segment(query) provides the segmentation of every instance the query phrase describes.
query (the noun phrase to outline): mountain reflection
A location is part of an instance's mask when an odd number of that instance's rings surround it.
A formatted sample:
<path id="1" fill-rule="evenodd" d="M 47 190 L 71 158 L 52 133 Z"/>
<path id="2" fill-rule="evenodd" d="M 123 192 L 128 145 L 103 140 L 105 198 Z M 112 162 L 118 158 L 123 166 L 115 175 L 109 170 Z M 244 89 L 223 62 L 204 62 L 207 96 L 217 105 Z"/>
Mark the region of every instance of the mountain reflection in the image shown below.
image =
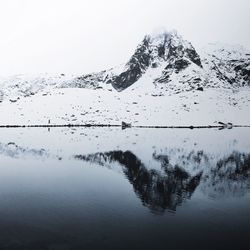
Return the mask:
<path id="1" fill-rule="evenodd" d="M 40 158 L 48 158 L 49 156 L 49 154 L 44 150 L 46 149 L 38 149 L 40 150 L 34 149 L 26 148 L 19 146 L 15 143 L 14 142 L 10 142 L 6 144 L 4 144 L 0 143 L 0 155 L 4 155 L 8 157 L 15 158 L 33 157 Z"/>
<path id="2" fill-rule="evenodd" d="M 159 213 L 163 213 L 167 209 L 174 211 L 176 210 L 177 206 L 182 204 L 184 200 L 190 198 L 195 189 L 199 184 L 201 177 L 201 172 L 195 176 L 192 176 L 179 166 L 176 166 L 169 170 L 167 174 L 163 174 L 159 171 L 147 169 L 141 161 L 131 151 L 112 151 L 105 153 L 98 153 L 91 155 L 83 156 L 85 155 L 78 155 L 74 158 L 85 161 L 94 162 L 103 165 L 103 163 L 112 163 L 117 162 L 123 166 L 123 171 L 128 180 L 133 186 L 135 192 L 141 200 L 144 205 L 150 208 L 151 211 Z"/>
<path id="3" fill-rule="evenodd" d="M 237 196 L 237 197 L 245 195 L 249 191 L 250 187 L 250 154 L 240 153 L 235 151 L 228 156 L 221 159 L 213 166 L 211 168 L 204 178 L 203 191 L 209 196 L 214 198 L 218 198 L 230 196 Z"/>
<path id="4" fill-rule="evenodd" d="M 201 194 L 214 199 L 237 197 L 245 196 L 249 191 L 250 187 L 250 154 L 237 151 L 226 152 L 217 154 L 213 152 L 209 154 L 202 150 L 198 151 L 193 150 L 188 151 L 182 148 L 167 148 L 160 153 L 152 152 L 150 163 L 145 164 L 144 155 L 141 159 L 131 151 L 117 151 L 101 152 L 90 154 L 73 155 L 73 159 L 94 163 L 114 170 L 118 166 L 120 166 L 124 175 L 132 185 L 135 193 L 140 199 L 143 205 L 147 207 L 154 213 L 163 213 L 167 210 L 176 211 L 177 207 L 182 205 L 185 201 L 191 198 L 195 190 L 203 193 Z M 48 159 L 61 160 L 67 158 L 63 153 L 59 156 L 55 154 L 51 154 L 49 150 L 39 149 L 35 149 L 19 146 L 15 142 L 10 142 L 6 144 L 0 143 L 0 155 L 16 159 L 23 159 L 27 160 L 32 159 Z M 68 156 L 72 161 L 72 152 Z"/>
<path id="5" fill-rule="evenodd" d="M 228 196 L 240 196 L 245 194 L 250 189 L 250 154 L 246 154 L 237 152 L 233 152 L 228 156 L 221 159 L 217 159 L 212 155 L 207 155 L 202 151 L 195 152 L 193 151 L 185 155 L 180 149 L 173 152 L 178 152 L 180 161 L 171 162 L 171 155 L 153 153 L 152 157 L 154 161 L 159 162 L 161 166 L 161 170 L 151 169 L 143 163 L 136 155 L 129 151 L 115 151 L 85 155 L 77 155 L 73 158 L 94 163 L 111 168 L 116 163 L 121 165 L 124 174 L 129 181 L 133 186 L 135 192 L 142 202 L 144 206 L 148 207 L 153 212 L 158 213 L 162 213 L 166 210 L 176 211 L 177 207 L 183 204 L 185 200 L 190 199 L 195 190 L 199 186 L 205 195 L 215 198 L 220 198 Z"/>

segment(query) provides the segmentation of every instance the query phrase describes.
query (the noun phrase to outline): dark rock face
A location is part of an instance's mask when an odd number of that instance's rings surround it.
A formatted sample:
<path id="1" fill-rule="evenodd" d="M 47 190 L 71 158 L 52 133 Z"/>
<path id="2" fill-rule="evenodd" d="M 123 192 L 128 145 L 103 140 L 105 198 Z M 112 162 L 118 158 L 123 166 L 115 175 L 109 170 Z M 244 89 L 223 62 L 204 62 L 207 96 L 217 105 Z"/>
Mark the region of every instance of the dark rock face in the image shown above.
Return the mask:
<path id="1" fill-rule="evenodd" d="M 202 68 L 202 65 L 201 60 L 198 54 L 193 46 L 189 43 L 188 44 L 189 48 L 182 46 L 184 45 L 175 46 L 171 44 L 170 44 L 169 48 L 168 59 L 176 60 L 180 60 L 184 57 L 185 57 L 198 66 Z"/>
<path id="2" fill-rule="evenodd" d="M 180 60 L 176 60 L 174 65 L 175 73 L 178 73 L 182 70 L 186 68 L 190 65 L 190 62 L 184 59 L 178 59 Z"/>
<path id="3" fill-rule="evenodd" d="M 186 50 L 188 57 L 189 59 L 190 57 L 190 60 L 200 67 L 202 68 L 203 67 L 201 61 L 200 57 L 192 45 L 192 49 L 188 49 Z"/>
<path id="4" fill-rule="evenodd" d="M 237 65 L 234 69 L 238 78 L 243 78 L 243 81 L 244 79 L 246 85 L 250 85 L 250 69 L 249 71 L 250 65 L 250 61 L 242 64 Z"/>
<path id="5" fill-rule="evenodd" d="M 138 80 L 149 66 L 150 62 L 150 54 L 148 50 L 149 48 L 149 42 L 147 37 L 145 37 L 141 45 L 139 45 L 134 54 L 126 65 L 127 70 L 123 72 L 119 75 L 114 77 L 111 82 L 112 82 L 112 86 L 119 91 L 125 89 L 130 86 Z"/>

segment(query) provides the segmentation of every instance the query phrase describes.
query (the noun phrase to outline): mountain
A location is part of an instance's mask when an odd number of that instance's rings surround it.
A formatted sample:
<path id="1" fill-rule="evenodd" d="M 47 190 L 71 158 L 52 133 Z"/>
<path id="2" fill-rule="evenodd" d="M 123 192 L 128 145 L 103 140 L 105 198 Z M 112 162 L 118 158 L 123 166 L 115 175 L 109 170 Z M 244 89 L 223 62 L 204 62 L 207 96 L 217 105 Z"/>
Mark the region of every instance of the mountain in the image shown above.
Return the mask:
<path id="1" fill-rule="evenodd" d="M 200 58 L 193 46 L 188 41 L 183 40 L 177 33 L 174 32 L 170 33 L 165 33 L 159 34 L 153 37 L 148 35 L 143 40 L 141 44 L 137 48 L 134 54 L 129 61 L 125 66 L 121 74 L 115 76 L 110 79 L 106 83 L 111 83 L 113 87 L 119 91 L 123 90 L 133 84 L 150 68 L 161 68 L 163 65 L 162 75 L 158 79 L 154 79 L 154 83 L 166 83 L 170 81 L 170 77 L 174 72 L 178 74 L 181 71 L 193 64 L 198 67 L 202 68 L 202 66 Z"/>
<path id="2" fill-rule="evenodd" d="M 164 95 L 169 92 L 177 93 L 197 89 L 202 89 L 207 87 L 226 88 L 236 88 L 250 85 L 250 52 L 241 46 L 232 46 L 220 44 L 210 44 L 199 52 L 194 47 L 191 43 L 185 40 L 175 31 L 166 31 L 159 33 L 145 36 L 141 43 L 137 47 L 134 53 L 128 61 L 128 62 L 117 67 L 99 72 L 80 76 L 66 76 L 63 74 L 52 76 L 45 75 L 29 77 L 25 76 L 16 76 L 5 79 L 0 79 L 0 101 L 4 100 L 4 96 L 28 96 L 45 89 L 58 88 L 89 88 L 96 89 L 101 88 L 110 90 L 114 89 L 120 92 L 135 84 L 143 91 L 145 88 L 149 88 L 152 93 L 159 96 Z"/>
<path id="3" fill-rule="evenodd" d="M 122 91 L 143 79 L 143 82 L 149 81 L 157 92 L 164 95 L 165 91 L 172 91 L 177 92 L 206 87 L 224 87 L 229 88 L 250 85 L 250 52 L 240 46 L 232 46 L 220 44 L 210 44 L 199 53 L 197 51 L 191 43 L 185 40 L 175 31 L 170 31 L 152 35 L 146 35 L 142 41 L 137 47 L 134 53 L 126 64 L 108 70 L 78 77 L 69 85 L 77 87 L 105 88 L 105 85 L 110 85 L 118 91 Z"/>
<path id="4" fill-rule="evenodd" d="M 175 30 L 171 32 L 165 32 L 153 35 L 146 35 L 142 41 L 137 47 L 133 55 L 125 65 L 121 65 L 112 69 L 98 73 L 90 74 L 79 77 L 77 77 L 70 86 L 87 87 L 94 87 L 100 86 L 104 87 L 102 83 L 109 84 L 118 91 L 122 91 L 129 87 L 138 81 L 144 76 L 145 76 L 150 72 L 148 77 L 155 86 L 162 87 L 173 80 L 171 77 L 175 74 L 177 75 L 186 69 L 194 69 L 198 75 L 200 70 L 203 68 L 200 57 L 195 49 L 190 42 L 184 40 Z M 195 77 L 188 82 L 196 83 L 200 80 Z M 155 75 L 152 77 L 152 73 Z"/>

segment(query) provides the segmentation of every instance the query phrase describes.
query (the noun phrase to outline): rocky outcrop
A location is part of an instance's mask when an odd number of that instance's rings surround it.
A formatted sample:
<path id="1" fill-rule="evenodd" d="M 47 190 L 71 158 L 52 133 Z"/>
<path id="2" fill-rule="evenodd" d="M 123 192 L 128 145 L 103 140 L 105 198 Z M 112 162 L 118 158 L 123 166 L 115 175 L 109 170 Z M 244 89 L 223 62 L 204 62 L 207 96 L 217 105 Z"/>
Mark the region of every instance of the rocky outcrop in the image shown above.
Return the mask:
<path id="1" fill-rule="evenodd" d="M 125 66 L 125 70 L 119 75 L 114 77 L 110 82 L 115 89 L 121 91 L 132 85 L 134 83 L 146 72 L 148 68 L 155 68 L 159 67 L 163 65 L 165 67 L 162 72 L 162 76 L 153 82 L 168 82 L 169 76 L 173 73 L 177 74 L 188 67 L 189 65 L 193 63 L 202 68 L 201 60 L 198 54 L 192 45 L 181 37 L 175 31 L 168 33 L 167 32 L 153 36 L 147 36 L 143 39 L 142 43 L 138 46 L 134 54 L 129 61 Z"/>

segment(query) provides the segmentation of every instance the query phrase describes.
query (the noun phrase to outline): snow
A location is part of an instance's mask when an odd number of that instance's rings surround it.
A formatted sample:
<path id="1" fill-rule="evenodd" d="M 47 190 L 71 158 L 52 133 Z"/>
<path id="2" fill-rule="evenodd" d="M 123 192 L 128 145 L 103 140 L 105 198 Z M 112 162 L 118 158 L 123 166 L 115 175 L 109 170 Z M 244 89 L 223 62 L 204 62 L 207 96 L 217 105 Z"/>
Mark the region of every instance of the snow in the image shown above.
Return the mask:
<path id="1" fill-rule="evenodd" d="M 216 57 L 225 59 L 226 58 L 231 59 L 235 59 L 235 60 L 239 59 L 246 58 L 248 53 L 250 53 L 250 51 L 244 47 L 240 45 L 234 44 L 229 44 L 218 42 L 214 43 L 210 43 L 206 46 L 200 49 L 199 53 L 204 55 L 203 56 L 207 54 L 216 56 Z"/>
<path id="2" fill-rule="evenodd" d="M 0 104 L 1 125 L 6 125 L 13 124 L 17 125 L 48 124 L 48 119 L 53 124 L 111 124 L 120 125 L 122 121 L 130 122 L 134 125 L 159 125 L 166 126 L 214 125 L 218 122 L 232 122 L 233 124 L 246 125 L 250 124 L 250 88 L 243 88 L 237 91 L 222 89 L 205 89 L 205 91 L 193 91 L 183 92 L 179 94 L 171 94 L 163 96 L 154 96 L 151 89 L 146 90 L 137 83 L 129 88 L 122 92 L 110 91 L 99 89 L 94 90 L 90 89 L 64 88 L 66 89 L 53 89 L 46 95 L 42 92 L 32 96 L 20 99 L 16 102 L 5 101 Z"/>
<path id="3" fill-rule="evenodd" d="M 62 85 L 63 83 L 71 81 L 76 76 L 70 75 L 60 74 L 56 75 L 52 75 L 45 73 L 46 74 L 34 75 L 17 75 L 11 76 L 7 78 L 0 78 L 0 92 L 2 92 L 3 98 L 7 97 L 14 100 L 23 96 L 27 96 L 32 95 L 38 92 L 46 90 L 49 91 L 52 89 Z"/>

